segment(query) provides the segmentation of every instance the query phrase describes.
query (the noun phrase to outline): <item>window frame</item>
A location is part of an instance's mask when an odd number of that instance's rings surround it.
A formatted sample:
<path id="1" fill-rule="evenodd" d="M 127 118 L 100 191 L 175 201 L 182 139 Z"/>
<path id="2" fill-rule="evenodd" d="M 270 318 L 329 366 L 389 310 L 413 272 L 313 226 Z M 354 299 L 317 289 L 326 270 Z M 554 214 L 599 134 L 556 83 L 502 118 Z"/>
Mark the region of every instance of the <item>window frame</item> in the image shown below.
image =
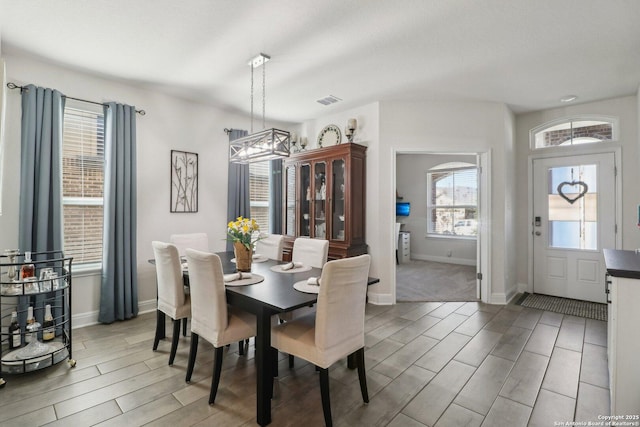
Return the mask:
<path id="1" fill-rule="evenodd" d="M 104 179 L 105 157 L 105 144 L 104 135 L 105 117 L 103 108 L 83 103 L 76 102 L 72 100 L 66 100 L 63 116 L 63 126 L 66 121 L 65 118 L 68 110 L 74 110 L 78 111 L 82 114 L 94 114 L 102 117 L 102 168 L 103 172 L 102 177 L 103 192 L 102 197 L 90 197 L 64 196 L 64 190 L 62 197 L 63 222 L 66 224 L 68 220 L 64 215 L 64 210 L 65 206 L 102 206 L 104 209 Z M 84 273 L 98 272 L 102 270 L 102 260 L 98 261 L 82 262 L 78 260 L 74 260 L 74 270 L 81 274 Z M 65 143 L 64 132 L 64 127 L 63 130 L 61 165 L 64 158 Z M 63 249 L 66 253 L 67 249 L 66 240 L 63 229 Z M 104 244 L 101 231 L 100 247 L 103 248 Z M 61 167 L 62 179 L 63 183 L 65 175 L 63 167 Z M 104 227 L 104 214 L 102 226 Z M 83 236 L 85 230 L 83 226 Z"/>
<path id="2" fill-rule="evenodd" d="M 578 147 L 591 146 L 602 144 L 607 144 L 618 141 L 619 137 L 619 120 L 617 117 L 600 115 L 592 115 L 587 114 L 581 115 L 568 116 L 552 120 L 544 123 L 533 128 L 529 131 L 529 138 L 530 150 L 536 152 L 552 150 L 577 150 Z M 579 121 L 595 121 L 606 122 L 611 125 L 611 140 L 600 140 L 584 144 L 577 144 L 563 145 L 536 147 L 536 135 L 550 128 L 567 123 L 571 124 Z"/>
<path id="3" fill-rule="evenodd" d="M 432 238 L 447 239 L 468 240 L 473 241 L 477 240 L 477 230 L 475 235 L 468 235 L 446 234 L 431 231 L 434 227 L 431 219 L 433 215 L 432 213 L 434 209 L 442 208 L 447 209 L 466 209 L 475 208 L 476 212 L 476 224 L 478 223 L 479 213 L 479 192 L 476 197 L 476 205 L 436 205 L 432 203 L 432 174 L 439 173 L 455 172 L 465 170 L 475 170 L 476 184 L 476 188 L 478 185 L 478 175 L 479 165 L 467 162 L 456 162 L 459 166 L 444 167 L 447 163 L 440 164 L 433 167 L 426 171 L 427 190 L 426 193 L 427 200 L 426 207 L 426 238 Z M 460 163 L 465 163 L 465 165 L 458 164 Z"/>

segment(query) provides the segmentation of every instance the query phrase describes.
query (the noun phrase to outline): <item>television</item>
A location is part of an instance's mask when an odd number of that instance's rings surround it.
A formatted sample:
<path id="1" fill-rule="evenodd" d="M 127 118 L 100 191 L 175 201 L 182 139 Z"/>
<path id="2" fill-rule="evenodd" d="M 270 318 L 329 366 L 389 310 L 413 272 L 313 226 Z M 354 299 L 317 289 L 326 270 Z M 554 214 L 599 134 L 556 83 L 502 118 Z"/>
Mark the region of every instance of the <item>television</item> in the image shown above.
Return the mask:
<path id="1" fill-rule="evenodd" d="M 410 212 L 410 203 L 408 202 L 396 202 L 396 216 L 409 216 Z"/>

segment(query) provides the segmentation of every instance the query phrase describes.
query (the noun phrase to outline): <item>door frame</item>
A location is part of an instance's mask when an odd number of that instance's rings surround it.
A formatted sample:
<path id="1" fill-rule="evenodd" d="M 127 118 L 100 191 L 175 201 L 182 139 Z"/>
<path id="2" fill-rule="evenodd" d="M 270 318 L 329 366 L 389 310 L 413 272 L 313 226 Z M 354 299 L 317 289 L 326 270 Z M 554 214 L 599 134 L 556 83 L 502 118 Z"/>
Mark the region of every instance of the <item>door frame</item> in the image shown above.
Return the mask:
<path id="1" fill-rule="evenodd" d="M 490 304 L 491 300 L 491 215 L 491 150 L 474 152 L 464 151 L 448 151 L 408 150 L 394 149 L 393 158 L 393 188 L 397 188 L 397 154 L 440 155 L 476 155 L 476 165 L 481 171 L 479 178 L 478 198 L 479 224 L 477 239 L 476 264 L 476 272 L 482 273 L 482 280 L 477 279 L 477 289 L 480 293 L 480 301 Z M 390 232 L 392 241 L 390 247 L 394 251 L 389 254 L 389 259 L 393 259 L 392 290 L 393 305 L 397 303 L 396 296 L 396 282 L 395 245 L 395 221 L 390 225 L 394 228 Z M 393 199 L 395 203 L 395 193 Z"/>
<path id="2" fill-rule="evenodd" d="M 533 270 L 534 242 L 533 235 L 534 231 L 533 221 L 534 215 L 533 172 L 533 166 L 534 160 L 587 155 L 594 154 L 609 154 L 613 153 L 616 172 L 614 176 L 615 194 L 615 207 L 614 205 L 616 230 L 615 237 L 615 249 L 620 249 L 622 246 L 622 180 L 621 157 L 621 147 L 617 146 L 609 146 L 605 147 L 599 145 L 596 147 L 582 147 L 578 150 L 570 151 L 563 149 L 558 151 L 551 149 L 551 151 L 542 150 L 543 152 L 532 154 L 528 156 L 528 203 L 527 218 L 528 230 L 527 234 L 528 242 L 528 282 L 525 290 L 519 289 L 519 291 L 525 291 L 533 294 Z"/>

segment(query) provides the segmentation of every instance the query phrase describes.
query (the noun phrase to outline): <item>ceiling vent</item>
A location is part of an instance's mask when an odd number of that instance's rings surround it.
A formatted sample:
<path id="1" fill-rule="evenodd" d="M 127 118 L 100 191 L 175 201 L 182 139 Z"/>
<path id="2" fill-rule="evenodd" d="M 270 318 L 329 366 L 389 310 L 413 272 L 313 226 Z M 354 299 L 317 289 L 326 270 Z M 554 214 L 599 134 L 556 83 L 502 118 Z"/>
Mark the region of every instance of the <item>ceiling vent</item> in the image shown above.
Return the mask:
<path id="1" fill-rule="evenodd" d="M 331 95 L 330 95 L 323 98 L 317 100 L 317 102 L 323 105 L 328 105 L 341 101 L 341 99 L 335 96 Z"/>

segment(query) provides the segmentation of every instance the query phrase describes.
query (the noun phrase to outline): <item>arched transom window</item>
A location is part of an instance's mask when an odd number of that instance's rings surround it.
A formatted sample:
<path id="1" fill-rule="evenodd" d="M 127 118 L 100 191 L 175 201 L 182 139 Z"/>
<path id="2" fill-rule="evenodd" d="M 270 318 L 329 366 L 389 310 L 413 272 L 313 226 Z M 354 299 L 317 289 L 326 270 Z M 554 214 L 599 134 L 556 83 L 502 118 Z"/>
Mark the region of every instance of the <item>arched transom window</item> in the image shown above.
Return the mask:
<path id="1" fill-rule="evenodd" d="M 617 140 L 618 122 L 616 118 L 597 116 L 581 116 L 579 117 L 565 118 L 546 123 L 531 130 L 530 135 L 532 149 L 540 149 L 563 146 L 570 146 L 583 144 L 609 142 Z"/>

